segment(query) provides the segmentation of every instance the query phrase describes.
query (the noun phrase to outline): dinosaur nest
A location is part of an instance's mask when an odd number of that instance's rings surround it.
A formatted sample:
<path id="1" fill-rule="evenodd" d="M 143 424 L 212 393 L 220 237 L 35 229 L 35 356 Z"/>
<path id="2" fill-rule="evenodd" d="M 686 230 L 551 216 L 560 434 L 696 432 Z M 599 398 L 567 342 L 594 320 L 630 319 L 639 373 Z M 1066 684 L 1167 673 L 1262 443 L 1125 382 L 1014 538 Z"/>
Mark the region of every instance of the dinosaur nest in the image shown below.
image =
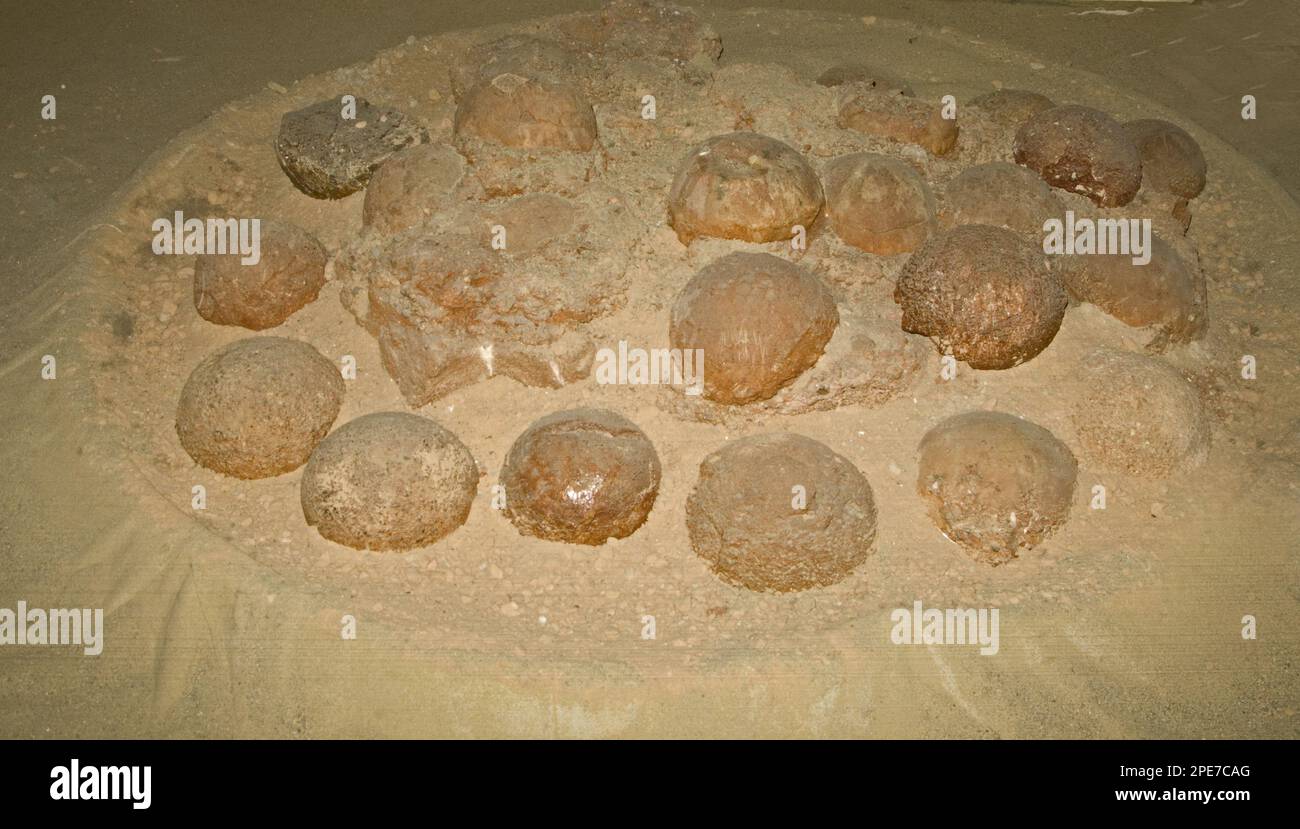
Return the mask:
<path id="1" fill-rule="evenodd" d="M 1214 321 L 1230 308 L 1209 280 L 1228 254 L 1204 250 L 1197 219 L 1223 207 L 1213 165 L 1198 196 L 1197 156 L 1178 132 L 1067 103 L 1065 85 L 987 93 L 992 67 L 972 81 L 930 69 L 876 30 L 890 73 L 849 62 L 851 53 L 797 55 L 789 64 L 718 60 L 722 36 L 692 11 L 655 4 L 613 3 L 600 12 L 405 46 L 368 68 L 341 70 L 264 99 L 133 198 L 131 221 L 185 211 L 265 219 L 261 264 L 208 254 L 182 263 L 122 248 L 122 269 L 152 275 L 129 284 L 130 335 L 107 334 L 141 385 L 139 421 L 161 435 L 135 453 L 170 493 L 208 487 L 207 521 L 259 561 L 352 596 L 406 627 L 470 646 L 620 641 L 644 614 L 684 643 L 840 628 L 905 595 L 979 601 L 1085 595 L 1121 583 L 1132 550 L 1109 546 L 1098 522 L 1080 521 L 1078 493 L 1104 473 L 1137 490 L 1205 461 L 1220 405 L 1210 362 L 1240 359 L 1214 338 Z M 1048 257 L 1042 250 L 1042 222 L 1069 212 L 1092 219 L 1151 216 L 1159 239 L 1146 266 L 1115 256 Z M 344 94 L 358 96 L 357 125 L 335 117 Z M 699 395 L 673 374 L 701 359 Z M 943 95 L 957 97 L 959 119 L 944 117 Z M 281 334 L 272 347 L 243 328 Z M 161 303 L 181 271 L 175 307 Z"/>

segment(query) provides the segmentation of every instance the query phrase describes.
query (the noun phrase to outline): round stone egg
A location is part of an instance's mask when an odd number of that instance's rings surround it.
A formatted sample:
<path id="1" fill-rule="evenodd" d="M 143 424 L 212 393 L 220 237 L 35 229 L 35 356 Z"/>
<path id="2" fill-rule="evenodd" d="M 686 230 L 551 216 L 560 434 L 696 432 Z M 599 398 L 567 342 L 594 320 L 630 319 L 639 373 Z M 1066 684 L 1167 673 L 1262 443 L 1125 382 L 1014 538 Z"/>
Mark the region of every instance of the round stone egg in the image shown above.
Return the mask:
<path id="1" fill-rule="evenodd" d="M 195 367 L 182 389 L 175 423 L 181 445 L 198 464 L 221 473 L 243 479 L 267 478 L 301 467 L 337 417 L 344 395 L 344 384 L 338 368 L 308 344 L 278 337 L 257 337 L 237 341 L 208 356 Z"/>
<path id="2" fill-rule="evenodd" d="M 1003 88 L 979 96 L 971 100 L 969 104 L 984 111 L 995 122 L 1005 127 L 1016 127 L 1041 112 L 1055 106 L 1054 102 L 1046 96 L 1027 90 Z"/>
<path id="3" fill-rule="evenodd" d="M 1014 161 L 1036 171 L 1049 185 L 1083 195 L 1101 207 L 1123 206 L 1132 201 L 1139 189 L 1143 176 L 1141 156 L 1131 137 L 1117 121 L 1100 111 L 1077 105 L 1066 105 L 1041 111 L 1022 124 L 1015 135 Z"/>
<path id="4" fill-rule="evenodd" d="M 375 105 L 362 98 L 355 98 L 355 112 L 347 112 L 340 98 L 333 97 L 283 115 L 274 148 L 280 167 L 301 192 L 318 199 L 340 199 L 365 188 L 375 169 L 394 153 L 403 148 L 429 140 L 427 130 L 415 120 L 396 110 Z"/>
<path id="5" fill-rule="evenodd" d="M 1025 234 L 1041 236 L 1047 218 L 1061 218 L 1066 210 L 1062 202 L 1049 186 L 1030 170 L 1008 162 L 992 162 L 968 168 L 947 184 L 939 211 L 939 222 L 946 227 L 965 224 L 979 224 L 1003 227 Z"/>
<path id="6" fill-rule="evenodd" d="M 678 294 L 671 309 L 669 337 L 673 349 L 700 349 L 703 353 L 703 397 L 720 403 L 738 405 L 769 398 L 817 362 L 840 320 L 832 294 L 818 278 L 798 265 L 768 254 L 738 252 L 723 257 L 702 268 Z"/>
<path id="7" fill-rule="evenodd" d="M 1155 329 L 1160 343 L 1181 343 L 1202 337 L 1208 324 L 1205 276 L 1197 264 L 1185 262 L 1169 243 L 1152 235 L 1148 261 L 1135 263 L 1133 256 L 1126 254 L 1102 254 L 1065 256 L 1057 271 L 1070 295 L 1078 301 L 1094 304 L 1110 315 L 1130 326 Z"/>
<path id="8" fill-rule="evenodd" d="M 796 434 L 765 434 L 733 440 L 701 462 L 698 481 L 687 502 L 687 527 L 693 549 L 723 581 L 756 591 L 786 592 L 833 584 L 844 579 L 871 554 L 876 531 L 876 509 L 870 483 L 852 462 L 815 440 Z"/>
<path id="9" fill-rule="evenodd" d="M 1198 466 L 1207 458 L 1210 441 L 1210 425 L 1197 391 L 1176 369 L 1156 358 L 1102 347 L 1085 356 L 1079 392 L 1070 414 L 1086 458 L 1108 468 L 1120 470 L 1139 477 L 1162 478 Z"/>
<path id="10" fill-rule="evenodd" d="M 521 533 L 539 538 L 594 546 L 631 535 L 646 519 L 657 497 L 661 468 L 657 453 L 648 438 L 634 423 L 613 412 L 596 409 L 575 409 L 551 414 L 536 421 L 517 438 L 506 457 L 499 479 L 506 496 L 506 515 Z"/>
<path id="11" fill-rule="evenodd" d="M 308 232 L 292 224 L 275 220 L 265 220 L 260 223 L 258 261 L 245 264 L 240 253 L 209 254 L 196 257 L 193 291 L 195 308 L 201 317 L 216 324 L 238 326 L 257 331 L 280 325 L 294 313 L 316 299 L 326 280 L 327 255 L 322 245 Z"/>
<path id="12" fill-rule="evenodd" d="M 1158 119 L 1143 119 L 1124 123 L 1124 129 L 1137 146 L 1142 162 L 1143 186 L 1192 200 L 1202 192 L 1206 182 L 1207 164 L 1199 144 L 1186 131 L 1174 124 Z"/>
<path id="13" fill-rule="evenodd" d="M 395 234 L 426 223 L 436 212 L 447 207 L 453 192 L 465 176 L 467 167 L 465 160 L 454 148 L 442 143 L 426 143 L 409 148 L 395 154 L 375 171 L 365 193 L 362 215 L 363 226 L 387 234 Z"/>
<path id="14" fill-rule="evenodd" d="M 684 245 L 699 236 L 765 242 L 791 238 L 795 224 L 810 228 L 822 210 L 824 198 L 821 184 L 811 166 L 794 148 L 776 139 L 750 132 L 738 132 L 712 137 L 691 151 L 673 181 L 668 200 L 668 221 Z"/>
<path id="15" fill-rule="evenodd" d="M 929 336 L 937 348 L 978 369 L 1007 369 L 1029 360 L 1047 347 L 1058 331 L 1068 303 L 1067 293 L 1047 267 L 1043 255 L 1027 238 L 1007 229 L 981 225 L 961 225 L 933 237 L 907 261 L 896 284 L 894 298 L 903 310 L 902 327 L 908 332 Z"/>
<path id="16" fill-rule="evenodd" d="M 576 85 L 567 82 L 543 80 L 506 72 L 481 80 L 467 90 L 456 111 L 453 130 L 457 136 L 470 136 L 511 148 L 546 148 L 584 152 L 588 151 L 596 144 L 597 124 L 591 103 Z"/>
<path id="17" fill-rule="evenodd" d="M 827 214 L 835 234 L 848 243 L 868 252 L 883 255 L 893 255 L 912 251 L 926 240 L 935 227 L 935 200 L 925 180 L 906 163 L 886 156 L 869 153 L 857 153 L 838 158 L 829 163 L 824 170 Z"/>
<path id="18" fill-rule="evenodd" d="M 921 440 L 917 491 L 926 503 L 931 518 L 946 536 L 960 545 L 977 561 L 997 566 L 1017 557 L 1019 550 L 1032 548 L 1063 524 L 1069 515 L 1078 466 L 1069 448 L 1043 427 L 1012 415 L 979 410 L 950 418 L 933 427 Z"/>
<path id="19" fill-rule="evenodd" d="M 327 539 L 357 549 L 382 550 L 405 550 L 434 543 L 462 525 L 468 517 L 477 488 L 479 473 L 470 451 L 454 434 L 428 418 L 404 412 L 377 412 L 351 420 L 329 435 L 313 452 L 301 478 L 300 495 L 305 521 Z"/>

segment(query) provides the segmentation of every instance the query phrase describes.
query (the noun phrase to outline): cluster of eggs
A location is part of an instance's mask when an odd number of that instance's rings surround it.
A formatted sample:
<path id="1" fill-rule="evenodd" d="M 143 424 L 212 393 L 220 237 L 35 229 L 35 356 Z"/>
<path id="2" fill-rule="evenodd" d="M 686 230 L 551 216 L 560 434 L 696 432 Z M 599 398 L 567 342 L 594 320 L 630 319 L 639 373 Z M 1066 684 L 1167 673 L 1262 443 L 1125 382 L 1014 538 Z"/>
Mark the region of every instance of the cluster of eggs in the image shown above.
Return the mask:
<path id="1" fill-rule="evenodd" d="M 1188 200 L 1203 188 L 1206 165 L 1194 141 L 1174 125 L 1153 120 L 1122 125 L 1095 109 L 1057 105 L 1037 94 L 1004 90 L 975 103 L 1017 125 L 1014 159 L 968 168 L 947 186 L 941 206 L 923 176 L 901 159 L 865 152 L 836 157 L 819 174 L 796 149 L 772 137 L 745 131 L 713 136 L 688 152 L 667 194 L 667 221 L 685 245 L 703 236 L 759 243 L 788 239 L 793 228 L 822 222 L 844 242 L 874 255 L 910 255 L 894 287 L 903 327 L 976 369 L 1007 369 L 1031 359 L 1052 343 L 1071 297 L 1097 304 L 1133 325 L 1160 325 L 1186 340 L 1204 323 L 1203 294 L 1169 245 L 1157 246 L 1151 272 L 1138 280 L 1114 260 L 1052 270 L 1029 236 L 1062 209 L 1052 187 L 1080 193 L 1104 208 L 1130 203 L 1142 182 Z M 226 475 L 259 479 L 301 468 L 302 514 L 326 538 L 358 549 L 403 550 L 433 543 L 465 523 L 478 490 L 478 464 L 459 438 L 427 417 L 401 412 L 370 413 L 331 431 L 345 391 L 337 369 L 310 345 L 274 336 L 238 341 L 201 361 L 184 386 L 177 415 L 179 441 L 197 463 Z M 692 548 L 724 580 L 753 590 L 797 590 L 841 581 L 870 554 L 876 535 L 876 507 L 868 479 L 847 459 L 815 440 L 795 434 L 765 434 L 733 441 L 704 459 L 685 511 Z M 708 364 L 702 396 L 718 405 L 739 407 L 768 399 L 817 363 L 841 319 L 831 292 L 810 270 L 768 253 L 737 252 L 706 264 L 678 291 L 668 324 L 672 348 L 703 350 Z M 984 563 L 1001 564 L 1045 538 L 1069 516 L 1077 465 L 1070 448 L 1040 426 L 1007 414 L 975 411 L 940 422 L 921 440 L 917 488 L 938 528 Z M 505 514 L 522 533 L 542 539 L 592 545 L 628 536 L 642 526 L 656 501 L 661 473 L 658 455 L 642 429 L 613 411 L 580 408 L 541 417 L 516 439 L 500 472 Z M 318 198 L 340 198 L 365 188 L 365 224 L 404 227 L 417 224 L 451 182 L 467 163 L 451 148 L 430 145 L 418 125 L 360 102 L 375 130 L 337 130 L 331 101 L 286 116 L 276 147 L 283 168 L 299 190 Z M 1166 474 L 1204 454 L 1206 429 L 1195 394 L 1173 369 L 1151 359 L 1102 349 L 1085 363 L 1102 376 L 1079 406 L 1081 441 L 1098 456 L 1137 474 Z M 534 41 L 462 78 L 454 131 L 457 137 L 502 147 L 588 152 L 597 141 L 597 121 L 579 87 L 527 69 L 557 58 Z M 246 267 L 227 257 L 202 257 L 195 271 L 195 306 L 206 320 L 258 330 L 274 327 L 315 298 L 325 280 L 325 251 L 302 229 L 274 221 L 265 230 L 261 263 Z M 900 87 L 843 70 L 819 81 L 845 87 L 838 118 L 844 127 L 949 154 L 959 139 L 956 125 Z"/>

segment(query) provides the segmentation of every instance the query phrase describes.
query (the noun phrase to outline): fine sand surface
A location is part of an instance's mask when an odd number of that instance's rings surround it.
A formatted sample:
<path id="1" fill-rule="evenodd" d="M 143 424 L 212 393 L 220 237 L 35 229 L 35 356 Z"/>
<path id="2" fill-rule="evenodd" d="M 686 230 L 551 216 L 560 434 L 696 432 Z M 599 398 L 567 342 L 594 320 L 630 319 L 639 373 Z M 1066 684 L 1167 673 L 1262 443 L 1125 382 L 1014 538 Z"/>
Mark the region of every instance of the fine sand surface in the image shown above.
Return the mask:
<path id="1" fill-rule="evenodd" d="M 1082 355 L 1096 345 L 1141 351 L 1142 336 L 1089 306 L 1071 307 L 1053 345 L 1023 367 L 941 380 L 934 348 L 915 341 L 916 366 L 883 405 L 707 422 L 684 418 L 671 391 L 580 382 L 560 389 L 530 388 L 501 376 L 456 391 L 419 410 L 460 436 L 484 472 L 468 523 L 440 543 L 406 554 L 361 553 L 325 541 L 302 521 L 296 473 L 246 483 L 197 468 L 178 444 L 172 422 L 181 383 L 204 354 L 249 332 L 206 324 L 191 305 L 192 258 L 151 255 L 149 223 L 176 210 L 284 217 L 309 229 L 336 255 L 360 230 L 361 196 L 321 203 L 299 194 L 279 170 L 270 147 L 281 113 L 347 91 L 401 108 L 446 140 L 454 108 L 445 69 L 466 45 L 557 23 L 511 24 L 405 42 L 370 61 L 234 100 L 157 152 L 77 238 L 45 255 L 51 275 L 5 312 L 4 509 L 0 532 L 6 576 L 0 606 L 105 607 L 106 652 L 91 659 L 64 648 L 0 650 L 0 733 L 17 736 L 794 735 L 839 736 L 1296 736 L 1298 470 L 1296 326 L 1300 305 L 1291 266 L 1300 250 L 1295 201 L 1259 166 L 1189 119 L 1098 75 L 1035 58 L 984 37 L 877 16 L 742 9 L 702 13 L 724 40 L 724 59 L 703 88 L 640 66 L 622 67 L 597 113 L 609 163 L 599 183 L 613 206 L 604 239 L 618 251 L 629 292 L 623 309 L 598 324 L 598 341 L 663 345 L 673 294 L 702 265 L 734 249 L 788 255 L 786 244 L 680 243 L 664 222 L 664 199 L 675 168 L 690 145 L 743 123 L 805 149 L 814 166 L 858 148 L 910 159 L 937 189 L 968 165 L 1009 156 L 1008 134 L 972 116 L 954 158 L 936 160 L 830 127 L 829 93 L 812 82 L 825 67 L 870 55 L 930 101 L 950 93 L 963 101 L 1002 85 L 1101 108 L 1122 119 L 1159 116 L 1182 124 L 1204 147 L 1211 174 L 1181 249 L 1198 258 L 1208 280 L 1210 328 L 1204 339 L 1160 357 L 1193 382 L 1211 418 L 1212 446 L 1203 466 L 1156 482 L 1098 466 L 1082 452 L 1068 410 L 1081 393 Z M 703 457 L 734 437 L 783 429 L 814 437 L 852 461 L 871 481 L 880 517 L 875 554 L 841 584 L 792 594 L 760 595 L 722 584 L 689 549 L 683 507 Z M 1049 428 L 1080 456 L 1079 483 L 1069 523 L 1039 547 L 996 570 L 970 560 L 935 530 L 914 490 L 919 438 L 942 418 L 976 408 L 1015 412 Z M 663 463 L 663 483 L 648 522 L 632 537 L 592 549 L 524 538 L 489 505 L 491 485 L 514 438 L 539 415 L 583 405 L 617 409 L 647 432 Z M 406 405 L 380 364 L 376 343 L 339 302 L 342 274 L 313 303 L 270 333 L 309 341 L 330 358 L 353 354 L 359 367 L 338 421 Z M 841 308 L 865 309 L 897 326 L 890 288 L 906 257 L 870 257 L 820 235 L 799 260 L 830 285 Z M 991 658 L 965 647 L 901 647 L 889 643 L 890 611 L 921 599 L 927 607 L 1000 607 L 1001 652 Z M 643 92 L 659 97 L 659 119 L 648 125 L 636 114 Z M 206 486 L 209 506 L 197 519 L 189 498 L 192 485 Z M 58 379 L 37 380 L 45 354 L 57 356 Z M 1108 488 L 1107 510 L 1088 508 L 1094 484 Z M 339 638 L 342 615 L 358 618 L 358 639 Z M 1259 379 L 1241 380 L 1239 359 L 1255 356 Z M 1242 640 L 1242 616 L 1257 617 L 1259 639 Z M 644 616 L 655 616 L 656 638 L 643 639 Z"/>

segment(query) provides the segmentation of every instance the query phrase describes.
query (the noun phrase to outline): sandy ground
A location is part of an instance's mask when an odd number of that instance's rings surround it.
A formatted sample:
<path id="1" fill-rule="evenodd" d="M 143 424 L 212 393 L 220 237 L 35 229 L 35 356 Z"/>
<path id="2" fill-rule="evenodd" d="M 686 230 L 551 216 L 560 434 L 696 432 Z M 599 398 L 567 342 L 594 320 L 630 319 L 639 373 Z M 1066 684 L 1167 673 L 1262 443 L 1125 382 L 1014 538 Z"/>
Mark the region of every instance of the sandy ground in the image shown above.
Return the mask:
<path id="1" fill-rule="evenodd" d="M 1285 116 L 1241 124 L 1237 89 L 1276 90 L 1293 46 L 1273 4 L 1208 4 L 1122 16 L 1076 14 L 1087 6 L 920 3 L 855 5 L 855 15 L 716 13 L 729 66 L 782 61 L 798 78 L 866 49 L 915 80 L 924 95 L 986 91 L 994 80 L 1105 107 L 1123 117 L 1166 116 L 1184 123 L 1205 145 L 1214 175 L 1193 234 L 1211 283 L 1214 330 L 1202 349 L 1169 357 L 1199 379 L 1215 414 L 1215 454 L 1197 474 L 1155 485 L 1109 476 L 1115 505 L 1100 523 L 1079 504 L 1070 531 L 1022 567 L 986 572 L 938 543 L 910 491 L 916 440 L 936 415 L 997 404 L 1063 431 L 1072 357 L 1092 342 L 1124 340 L 1123 327 L 1096 314 L 1072 312 L 1053 349 L 1020 371 L 964 378 L 959 400 L 926 378 L 887 407 L 775 422 L 831 443 L 869 475 L 882 505 L 884 545 L 859 577 L 831 590 L 785 598 L 755 597 L 720 585 L 688 554 L 680 511 L 699 459 L 722 439 L 718 428 L 674 418 L 660 401 L 584 387 L 546 393 L 496 378 L 426 409 L 463 437 L 491 476 L 515 435 L 542 411 L 615 399 L 652 437 L 666 463 L 661 503 L 640 535 L 591 553 L 524 541 L 485 508 L 445 544 L 404 557 L 360 556 L 318 539 L 294 511 L 297 475 L 244 486 L 203 474 L 217 508 L 196 526 L 185 494 L 196 474 L 169 432 L 174 393 L 196 359 L 237 333 L 205 326 L 185 305 L 186 274 L 139 255 L 142 242 L 119 229 L 188 195 L 224 184 L 209 151 L 220 146 L 257 183 L 223 194 L 286 213 L 337 248 L 358 223 L 359 201 L 304 205 L 263 152 L 286 101 L 268 90 L 223 111 L 155 155 L 111 200 L 109 196 L 163 139 L 243 94 L 360 58 L 407 36 L 495 20 L 393 14 L 342 53 L 321 33 L 319 51 L 164 41 L 128 25 L 141 44 L 121 83 L 91 97 L 117 124 L 88 142 L 71 117 L 3 161 L 21 199 L 3 243 L 12 274 L 2 369 L 16 393 L 8 398 L 1 540 L 7 583 L 0 602 L 108 608 L 111 651 L 94 660 L 36 648 L 0 652 L 1 733 L 16 735 L 788 734 L 910 736 L 1294 736 L 1296 629 L 1295 293 L 1286 266 L 1296 255 L 1294 159 L 1286 160 Z M 1002 655 L 989 661 L 967 652 L 890 647 L 883 635 L 889 610 L 921 595 L 928 604 L 979 603 L 1006 607 Z M 375 366 L 378 352 L 329 293 L 282 330 Z M 653 260 L 659 278 L 633 299 L 657 309 L 713 249 Z M 340 420 L 401 402 L 383 372 L 363 373 Z M 1236 355 L 1247 349 L 1277 373 L 1248 390 L 1231 383 Z M 632 204 L 657 250 L 670 248 L 650 194 Z M 326 75 L 292 88 L 294 106 L 329 92 L 340 79 Z M 368 635 L 340 643 L 336 621 L 342 612 L 362 613 Z M 149 88 L 158 109 L 118 121 L 125 100 Z M 392 93 L 410 74 L 361 71 L 361 82 Z M 791 51 L 784 40 L 790 30 L 815 33 L 816 53 Z M 219 96 L 199 80 L 216 62 L 231 74 Z M 1261 640 L 1243 643 L 1238 620 L 1247 612 L 1261 618 Z M 59 381 L 34 380 L 45 353 L 60 354 Z M 655 613 L 664 629 L 649 647 L 639 635 L 642 614 Z M 420 65 L 422 40 L 387 57 L 394 66 Z M 1233 59 L 1207 70 L 1204 52 L 1222 43 Z M 126 346 L 115 321 L 125 308 L 138 320 Z M 881 287 L 840 285 L 841 301 L 862 299 Z M 437 124 L 446 104 L 419 102 L 419 115 Z M 313 26 L 349 28 L 345 17 L 314 16 Z M 172 34 L 204 31 L 188 16 L 168 28 Z M 993 31 L 1033 51 L 1033 57 L 995 43 Z M 186 94 L 184 106 L 165 105 L 169 83 Z M 629 317 L 610 328 L 654 336 Z M 525 6 L 501 11 L 503 21 L 542 10 Z M 265 48 L 266 64 L 248 60 L 237 50 Z M 1097 57 L 1099 41 L 1130 57 Z M 1084 466 L 1081 482 L 1110 474 Z M 775 110 L 763 131 L 784 130 Z M 893 24 L 886 12 L 921 24 Z"/>

